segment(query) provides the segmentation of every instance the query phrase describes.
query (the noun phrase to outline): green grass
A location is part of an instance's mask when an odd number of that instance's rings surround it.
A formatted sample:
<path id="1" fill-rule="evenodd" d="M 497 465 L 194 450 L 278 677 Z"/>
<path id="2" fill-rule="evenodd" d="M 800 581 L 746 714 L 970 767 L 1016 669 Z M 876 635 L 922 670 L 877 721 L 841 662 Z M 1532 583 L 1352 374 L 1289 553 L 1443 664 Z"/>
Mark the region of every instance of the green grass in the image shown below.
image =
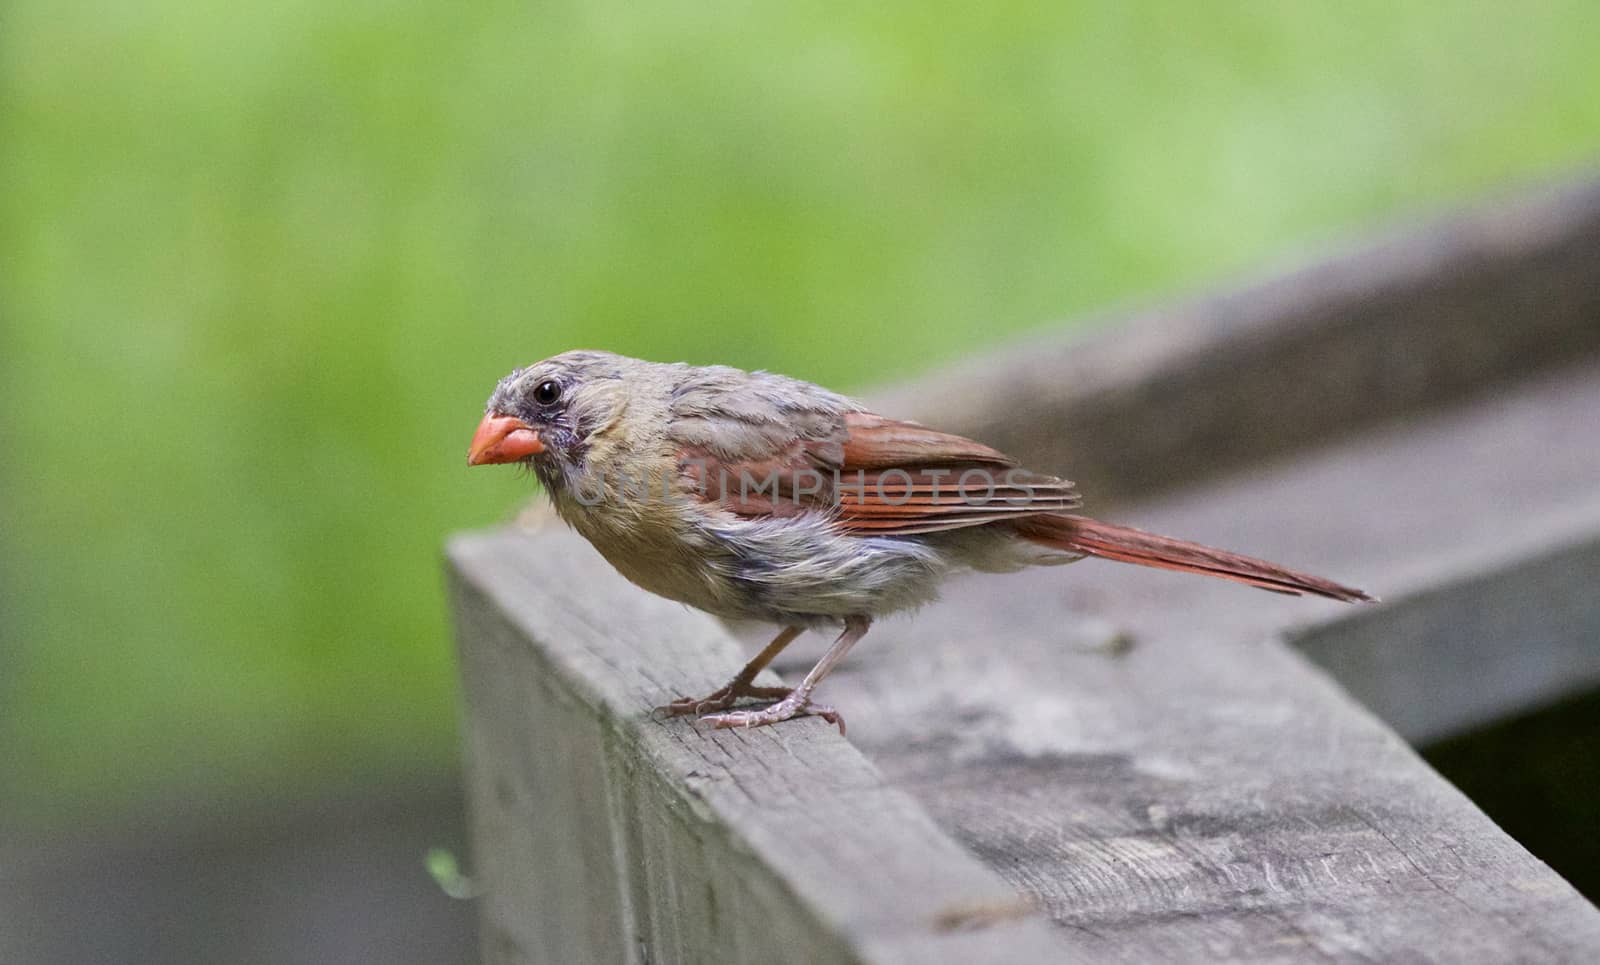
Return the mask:
<path id="1" fill-rule="evenodd" d="M 502 519 L 527 491 L 516 473 L 465 470 L 463 448 L 494 380 L 512 367 L 571 346 L 767 367 L 855 389 L 1111 303 L 1217 279 L 1360 228 L 1580 167 L 1600 151 L 1600 31 L 1591 3 L 720 4 L 68 3 L 16 0 L 0 16 L 0 291 L 5 415 L 0 739 L 9 812 L 46 820 L 194 792 L 244 794 L 444 765 L 453 753 L 454 681 L 438 564 L 445 533 Z"/>

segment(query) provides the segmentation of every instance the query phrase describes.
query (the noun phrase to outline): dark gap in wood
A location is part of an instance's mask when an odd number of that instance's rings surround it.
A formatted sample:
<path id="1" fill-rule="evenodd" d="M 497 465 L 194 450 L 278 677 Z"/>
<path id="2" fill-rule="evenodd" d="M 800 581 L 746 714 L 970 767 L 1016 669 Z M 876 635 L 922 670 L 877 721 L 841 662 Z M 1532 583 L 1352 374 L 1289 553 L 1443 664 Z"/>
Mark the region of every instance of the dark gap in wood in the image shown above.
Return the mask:
<path id="1" fill-rule="evenodd" d="M 1424 758 L 1484 810 L 1500 826 L 1592 900 L 1600 902 L 1600 838 L 1592 830 L 1595 816 L 1600 810 L 1600 690 L 1596 690 L 1521 714 L 1421 748 Z"/>

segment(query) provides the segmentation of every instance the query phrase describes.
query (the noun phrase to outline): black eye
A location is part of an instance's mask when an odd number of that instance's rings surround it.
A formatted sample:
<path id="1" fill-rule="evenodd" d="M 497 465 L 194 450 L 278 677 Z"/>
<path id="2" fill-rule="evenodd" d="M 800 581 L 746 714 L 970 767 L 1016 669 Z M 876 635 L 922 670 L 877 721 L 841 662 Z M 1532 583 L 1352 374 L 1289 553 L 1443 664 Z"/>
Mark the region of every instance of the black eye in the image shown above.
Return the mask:
<path id="1" fill-rule="evenodd" d="M 554 381 L 544 381 L 535 388 L 533 395 L 535 401 L 542 405 L 551 405 L 561 397 L 561 387 Z"/>

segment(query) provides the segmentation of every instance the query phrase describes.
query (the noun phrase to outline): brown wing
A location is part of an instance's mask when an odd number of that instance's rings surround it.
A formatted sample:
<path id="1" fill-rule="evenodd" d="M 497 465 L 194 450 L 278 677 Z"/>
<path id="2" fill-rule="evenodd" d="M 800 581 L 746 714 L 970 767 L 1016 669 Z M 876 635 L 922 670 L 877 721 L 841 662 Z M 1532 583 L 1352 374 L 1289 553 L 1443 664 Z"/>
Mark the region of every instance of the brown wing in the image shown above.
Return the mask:
<path id="1" fill-rule="evenodd" d="M 1019 469 L 1013 459 L 974 440 L 865 412 L 844 413 L 835 431 L 807 439 L 794 435 L 774 443 L 757 459 L 747 451 L 742 459 L 706 446 L 686 446 L 679 463 L 705 499 L 743 517 L 781 517 L 819 511 L 833 512 L 842 531 L 858 535 L 902 536 L 940 531 L 1071 510 L 1080 504 L 1071 481 Z"/>

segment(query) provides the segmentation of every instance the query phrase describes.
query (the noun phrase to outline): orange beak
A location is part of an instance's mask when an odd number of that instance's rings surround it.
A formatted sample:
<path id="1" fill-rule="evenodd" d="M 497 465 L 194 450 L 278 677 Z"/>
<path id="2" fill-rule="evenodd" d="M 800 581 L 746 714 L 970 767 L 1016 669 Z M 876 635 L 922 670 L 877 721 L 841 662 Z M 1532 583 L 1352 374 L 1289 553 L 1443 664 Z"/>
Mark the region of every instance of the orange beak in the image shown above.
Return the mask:
<path id="1" fill-rule="evenodd" d="M 485 415 L 476 430 L 469 449 L 468 466 L 517 462 L 529 456 L 542 453 L 545 447 L 537 431 L 518 418 L 490 413 Z"/>

